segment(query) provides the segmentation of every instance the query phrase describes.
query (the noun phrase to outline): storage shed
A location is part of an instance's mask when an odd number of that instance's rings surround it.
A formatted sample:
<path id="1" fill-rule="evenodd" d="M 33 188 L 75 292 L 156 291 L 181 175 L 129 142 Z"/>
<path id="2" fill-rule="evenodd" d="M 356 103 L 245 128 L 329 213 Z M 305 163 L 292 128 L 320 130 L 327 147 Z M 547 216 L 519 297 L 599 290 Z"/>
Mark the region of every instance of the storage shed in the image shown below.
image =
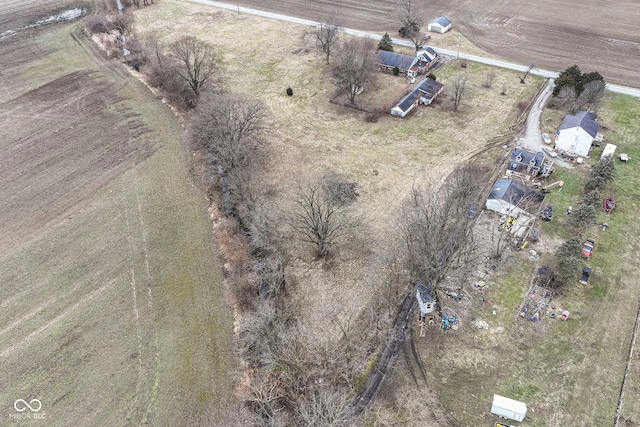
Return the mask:
<path id="1" fill-rule="evenodd" d="M 447 18 L 443 16 L 435 19 L 429 22 L 427 29 L 431 32 L 444 33 L 451 29 L 453 23 Z"/>
<path id="2" fill-rule="evenodd" d="M 390 114 L 399 117 L 404 117 L 414 108 L 420 103 L 424 105 L 430 105 L 437 96 L 443 89 L 443 84 L 427 77 L 420 83 L 408 94 L 404 97 L 391 109 Z"/>
<path id="3" fill-rule="evenodd" d="M 524 421 L 527 411 L 526 404 L 522 402 L 494 394 L 491 410 L 492 414 L 505 418 L 514 420 L 520 422 Z"/>
<path id="4" fill-rule="evenodd" d="M 436 307 L 436 297 L 432 287 L 431 283 L 427 281 L 428 282 L 418 282 L 416 288 L 416 297 L 418 301 L 422 317 L 423 316 L 432 313 Z"/>

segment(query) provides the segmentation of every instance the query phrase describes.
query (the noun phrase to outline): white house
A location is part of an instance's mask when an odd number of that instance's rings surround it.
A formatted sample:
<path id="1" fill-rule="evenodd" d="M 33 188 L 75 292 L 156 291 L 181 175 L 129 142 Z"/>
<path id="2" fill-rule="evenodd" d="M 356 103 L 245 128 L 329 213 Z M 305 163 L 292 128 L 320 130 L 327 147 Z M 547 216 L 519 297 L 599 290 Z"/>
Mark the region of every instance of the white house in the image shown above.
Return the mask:
<path id="1" fill-rule="evenodd" d="M 428 28 L 427 26 L 428 31 L 433 32 L 444 33 L 451 29 L 453 23 L 447 18 L 443 16 L 435 19 L 428 23 Z"/>
<path id="2" fill-rule="evenodd" d="M 585 111 L 579 111 L 574 115 L 566 115 L 563 121 L 557 132 L 555 145 L 556 149 L 567 151 L 583 157 L 588 156 L 592 144 L 598 133 L 600 126 L 596 119 L 596 114 Z"/>

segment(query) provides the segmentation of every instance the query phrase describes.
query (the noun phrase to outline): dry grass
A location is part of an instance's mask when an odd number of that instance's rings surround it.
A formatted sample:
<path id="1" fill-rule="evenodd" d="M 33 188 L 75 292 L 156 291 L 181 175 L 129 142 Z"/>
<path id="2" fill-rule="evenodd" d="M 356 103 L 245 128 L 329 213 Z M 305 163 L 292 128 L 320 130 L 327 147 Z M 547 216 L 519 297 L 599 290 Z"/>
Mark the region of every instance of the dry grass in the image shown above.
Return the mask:
<path id="1" fill-rule="evenodd" d="M 410 119 L 400 120 L 387 115 L 375 123 L 367 123 L 366 114 L 329 103 L 335 89 L 330 82 L 330 68 L 323 65 L 322 57 L 306 34 L 309 28 L 235 13 L 179 1 L 167 2 L 156 8 L 148 8 L 136 13 L 141 31 L 159 31 L 170 26 L 177 32 L 195 35 L 213 44 L 221 54 L 228 89 L 253 94 L 267 103 L 280 125 L 274 142 L 281 157 L 273 159 L 272 181 L 281 187 L 299 174 L 308 171 L 332 170 L 350 176 L 357 182 L 360 195 L 357 205 L 365 219 L 372 242 L 370 255 L 353 255 L 347 250 L 340 254 L 330 269 L 323 269 L 304 251 L 299 259 L 294 260 L 292 268 L 309 305 L 305 315 L 316 331 L 333 334 L 332 316 L 340 312 L 356 312 L 364 306 L 369 289 L 379 283 L 369 259 L 376 257 L 395 233 L 396 216 L 400 201 L 414 182 L 428 175 L 444 174 L 471 153 L 480 149 L 495 135 L 506 133 L 514 116 L 514 106 L 538 88 L 540 80 L 530 79 L 526 85 L 520 84 L 515 73 L 498 70 L 493 89 L 480 88 L 487 68 L 470 62 L 466 69 L 461 69 L 454 60 L 435 73 L 445 84 L 445 96 L 432 107 L 421 107 Z M 471 75 L 469 95 L 464 99 L 458 113 L 452 111 L 446 95 L 447 80 L 463 70 Z M 394 93 L 407 87 L 405 78 L 380 73 L 377 80 L 378 93 L 365 95 L 379 98 L 381 93 Z M 498 95 L 502 84 L 510 86 L 506 96 Z M 295 94 L 289 98 L 284 91 L 290 86 Z"/>

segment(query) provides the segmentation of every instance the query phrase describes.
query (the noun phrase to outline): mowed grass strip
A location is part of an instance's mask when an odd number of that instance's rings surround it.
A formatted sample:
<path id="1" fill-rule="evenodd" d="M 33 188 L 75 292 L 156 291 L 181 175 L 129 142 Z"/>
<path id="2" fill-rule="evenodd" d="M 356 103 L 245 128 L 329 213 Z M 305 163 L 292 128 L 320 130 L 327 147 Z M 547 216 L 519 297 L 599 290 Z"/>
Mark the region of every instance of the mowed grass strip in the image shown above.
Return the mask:
<path id="1" fill-rule="evenodd" d="M 0 400 L 7 409 L 0 414 L 8 426 L 15 399 L 41 399 L 48 426 L 140 425 L 143 421 L 155 425 L 214 425 L 234 403 L 230 372 L 234 369 L 230 354 L 232 319 L 222 291 L 222 279 L 213 244 L 205 197 L 191 183 L 181 127 L 174 115 L 120 65 L 93 58 L 84 38 L 77 44 L 70 35 L 79 23 L 25 34 L 37 54 L 7 71 L 15 80 L 3 80 L 11 89 L 13 81 L 20 90 L 7 93 L 2 105 L 9 105 L 22 95 L 56 80 L 69 83 L 70 94 L 59 88 L 69 106 L 63 113 L 51 109 L 38 120 L 26 113 L 35 105 L 13 105 L 23 113 L 1 123 L 9 136 L 3 148 L 19 154 L 10 136 L 21 135 L 18 142 L 30 147 L 35 139 L 67 132 L 65 138 L 54 138 L 45 145 L 52 161 L 15 164 L 14 173 L 3 175 L 3 189 L 42 185 L 39 176 L 54 176 L 53 167 L 64 169 L 68 175 L 57 173 L 55 192 L 45 196 L 65 200 L 79 188 L 91 190 L 32 226 L 7 239 L 20 243 L 2 254 L 0 261 L 1 331 Z M 153 147 L 155 151 L 135 161 L 125 156 L 112 169 L 116 172 L 98 184 L 104 171 L 79 169 L 84 159 L 95 157 L 95 146 L 117 163 L 119 149 L 136 150 L 135 145 Z M 82 132 L 70 132 L 69 118 L 82 113 L 84 104 L 96 109 L 83 116 Z M 60 78 L 75 72 L 83 76 L 81 89 Z M 13 230 L 10 223 L 0 215 L 2 230 Z M 27 128 L 37 123 L 39 131 L 30 136 Z M 32 198 L 24 202 L 37 207 L 38 201 Z M 29 170 L 18 169 L 29 163 Z"/>

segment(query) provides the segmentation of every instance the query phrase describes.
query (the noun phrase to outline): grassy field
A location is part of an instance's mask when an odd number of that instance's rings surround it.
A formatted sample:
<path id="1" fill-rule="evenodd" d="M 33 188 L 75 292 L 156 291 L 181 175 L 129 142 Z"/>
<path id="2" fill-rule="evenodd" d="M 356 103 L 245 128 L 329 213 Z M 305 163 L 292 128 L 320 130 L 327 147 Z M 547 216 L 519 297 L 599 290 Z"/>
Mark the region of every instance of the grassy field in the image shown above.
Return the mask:
<path id="1" fill-rule="evenodd" d="M 24 425 L 29 421 L 15 418 L 14 401 L 40 399 L 45 420 L 31 422 L 46 426 L 149 425 L 213 425 L 217 420 L 232 426 L 227 417 L 239 417 L 233 396 L 231 348 L 232 320 L 223 295 L 221 273 L 212 242 L 206 199 L 190 182 L 188 158 L 182 141 L 182 128 L 171 112 L 119 63 L 104 60 L 91 41 L 76 31 L 79 23 L 23 32 L 0 44 L 0 57 L 4 65 L 0 106 L 0 129 L 4 137 L 0 143 L 0 196 L 4 202 L 0 218 L 0 377 L 1 425 Z M 17 50 L 23 54 L 17 62 L 13 55 Z"/>
<path id="2" fill-rule="evenodd" d="M 187 1 L 165 1 L 158 7 L 145 8 L 136 13 L 138 29 L 142 32 L 156 31 L 169 43 L 172 35 L 164 30 L 170 26 L 177 33 L 195 35 L 216 47 L 224 67 L 225 87 L 234 91 L 254 94 L 269 106 L 279 125 L 272 141 L 275 148 L 271 164 L 271 182 L 278 186 L 278 194 L 285 197 L 290 188 L 302 174 L 329 170 L 348 175 L 358 183 L 359 200 L 357 206 L 366 219 L 368 242 L 361 243 L 369 253 L 365 259 L 345 255 L 338 270 L 320 271 L 305 251 L 293 260 L 292 273 L 305 279 L 305 286 L 300 287 L 306 301 L 315 301 L 304 313 L 317 332 L 331 335 L 336 327 L 331 316 L 363 309 L 360 297 L 373 285 L 383 280 L 377 274 L 374 260 L 397 232 L 396 223 L 401 200 L 410 190 L 413 183 L 427 177 L 438 177 L 483 148 L 497 135 L 508 133 L 516 112 L 515 105 L 531 96 L 543 82 L 539 79 L 529 79 L 522 85 L 515 73 L 497 69 L 493 88 L 485 89 L 481 85 L 489 68 L 479 64 L 469 63 L 466 69 L 452 60 L 435 73 L 445 85 L 445 95 L 432 107 L 420 107 L 410 119 L 402 120 L 386 115 L 375 123 L 369 122 L 365 113 L 329 103 L 334 90 L 330 77 L 331 67 L 326 67 L 308 32 L 309 28 L 193 4 Z M 462 71 L 470 75 L 469 89 L 457 113 L 452 111 L 450 96 L 447 92 L 447 80 Z M 379 73 L 374 88 L 401 87 L 405 79 Z M 289 98 L 284 91 L 290 86 L 295 94 Z M 256 49 L 255 40 L 260 40 L 261 49 Z M 499 95 L 504 85 L 507 95 Z M 339 298 L 344 304 L 334 304 Z M 365 276 L 374 282 L 363 281 Z"/>

